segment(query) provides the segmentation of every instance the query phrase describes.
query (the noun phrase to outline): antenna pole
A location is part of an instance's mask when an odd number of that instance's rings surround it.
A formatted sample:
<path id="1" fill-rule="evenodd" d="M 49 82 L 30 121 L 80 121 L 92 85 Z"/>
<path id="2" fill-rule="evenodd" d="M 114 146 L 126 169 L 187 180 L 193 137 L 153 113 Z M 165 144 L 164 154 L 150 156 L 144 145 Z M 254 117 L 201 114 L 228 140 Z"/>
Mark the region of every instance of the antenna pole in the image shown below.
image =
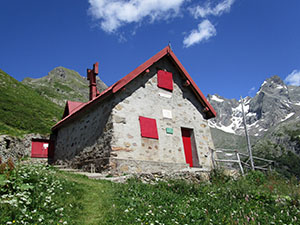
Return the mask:
<path id="1" fill-rule="evenodd" d="M 245 114 L 244 109 L 244 102 L 242 96 L 241 98 L 242 110 L 243 120 L 245 132 L 246 139 L 247 141 L 247 145 L 250 161 L 252 171 L 253 170 L 255 170 L 252 154 L 251 144 L 250 143 L 250 139 L 248 134 L 248 130 L 247 127 Z"/>
<path id="2" fill-rule="evenodd" d="M 171 50 L 172 51 L 173 51 L 170 40 L 168 44 L 168 45 Z"/>

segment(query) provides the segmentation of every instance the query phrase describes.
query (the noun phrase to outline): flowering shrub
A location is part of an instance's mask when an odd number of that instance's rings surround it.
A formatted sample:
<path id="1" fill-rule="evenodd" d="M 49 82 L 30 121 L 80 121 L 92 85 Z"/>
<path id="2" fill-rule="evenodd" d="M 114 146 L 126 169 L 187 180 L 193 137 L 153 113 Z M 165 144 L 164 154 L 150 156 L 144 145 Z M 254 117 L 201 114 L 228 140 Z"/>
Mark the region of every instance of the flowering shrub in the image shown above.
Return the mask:
<path id="1" fill-rule="evenodd" d="M 41 165 L 17 165 L 14 169 L 9 171 L 9 176 L 6 174 L 0 175 L 0 224 L 68 224 L 69 213 L 72 209 L 72 205 L 66 205 L 65 203 L 66 196 L 75 188 L 73 183 L 57 178 L 56 171 L 48 167 Z"/>
<path id="2" fill-rule="evenodd" d="M 2 162 L 2 158 L 0 155 L 0 174 L 2 174 L 6 173 L 7 176 L 9 176 L 10 172 L 14 170 L 14 163 L 12 159 L 13 158 L 9 158 L 6 163 L 4 162 Z"/>

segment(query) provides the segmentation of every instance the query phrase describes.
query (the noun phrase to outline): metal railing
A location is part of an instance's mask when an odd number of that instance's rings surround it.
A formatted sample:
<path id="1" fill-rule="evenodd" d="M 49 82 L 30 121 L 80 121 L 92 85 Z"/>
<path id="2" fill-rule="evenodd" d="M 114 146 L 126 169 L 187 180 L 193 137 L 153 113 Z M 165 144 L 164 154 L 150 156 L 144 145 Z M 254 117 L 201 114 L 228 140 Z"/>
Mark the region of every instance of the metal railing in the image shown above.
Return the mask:
<path id="1" fill-rule="evenodd" d="M 212 161 L 214 168 L 218 166 L 225 167 L 231 167 L 235 165 L 236 164 L 241 172 L 242 176 L 243 175 L 245 174 L 245 170 L 251 169 L 250 158 L 250 156 L 244 153 L 239 152 L 238 150 L 226 149 L 211 149 Z M 252 156 L 255 170 L 272 171 L 272 166 L 274 165 L 274 161 L 254 156 Z"/>

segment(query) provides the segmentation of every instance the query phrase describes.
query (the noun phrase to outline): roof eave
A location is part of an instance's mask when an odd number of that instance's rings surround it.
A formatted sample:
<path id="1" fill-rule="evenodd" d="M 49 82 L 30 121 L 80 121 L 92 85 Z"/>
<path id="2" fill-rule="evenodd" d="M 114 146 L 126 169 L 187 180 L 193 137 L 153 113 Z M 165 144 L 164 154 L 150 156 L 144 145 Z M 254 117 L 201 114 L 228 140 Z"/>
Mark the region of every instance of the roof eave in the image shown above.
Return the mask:
<path id="1" fill-rule="evenodd" d="M 191 77 L 179 60 L 176 56 L 171 50 L 169 53 L 169 54 L 173 60 L 174 60 L 176 65 L 178 65 L 178 66 L 182 72 L 186 77 L 191 84 L 193 90 L 202 104 L 203 105 L 209 109 L 207 113 L 205 113 L 206 115 L 206 119 L 208 119 L 216 117 L 216 112 L 212 106 L 207 100 L 200 89 L 192 79 Z"/>

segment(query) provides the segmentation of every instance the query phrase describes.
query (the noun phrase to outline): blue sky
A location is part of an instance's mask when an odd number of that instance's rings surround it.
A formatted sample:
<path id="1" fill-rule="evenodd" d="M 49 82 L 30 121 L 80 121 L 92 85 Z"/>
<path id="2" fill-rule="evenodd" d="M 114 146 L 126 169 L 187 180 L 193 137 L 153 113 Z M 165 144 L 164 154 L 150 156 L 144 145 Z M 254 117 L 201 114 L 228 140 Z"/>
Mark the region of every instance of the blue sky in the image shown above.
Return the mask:
<path id="1" fill-rule="evenodd" d="M 20 81 L 28 76 L 35 78 L 44 76 L 55 67 L 62 66 L 78 71 L 81 75 L 86 76 L 86 67 L 91 67 L 94 62 L 99 61 L 100 65 L 100 78 L 109 85 L 117 81 L 166 46 L 170 40 L 174 52 L 205 95 L 217 93 L 227 98 L 234 98 L 255 94 L 263 81 L 271 76 L 276 74 L 291 84 L 299 85 L 300 80 L 300 20 L 299 16 L 300 0 L 205 0 L 201 1 L 185 0 L 67 0 L 1 0 L 0 5 L 0 68 Z"/>

